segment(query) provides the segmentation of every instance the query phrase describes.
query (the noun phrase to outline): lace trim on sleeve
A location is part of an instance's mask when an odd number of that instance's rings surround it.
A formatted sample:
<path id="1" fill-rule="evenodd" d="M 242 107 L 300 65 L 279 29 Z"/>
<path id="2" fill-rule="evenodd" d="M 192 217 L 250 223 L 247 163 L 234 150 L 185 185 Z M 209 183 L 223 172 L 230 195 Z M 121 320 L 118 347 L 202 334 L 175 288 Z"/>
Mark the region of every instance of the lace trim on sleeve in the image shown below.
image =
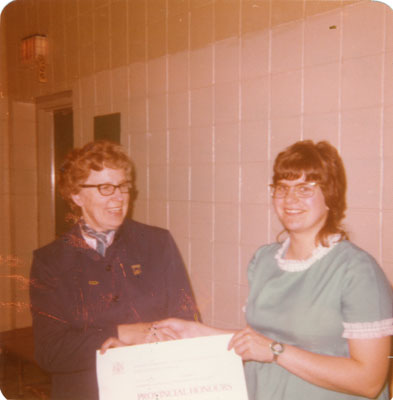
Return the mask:
<path id="1" fill-rule="evenodd" d="M 344 327 L 344 331 L 342 335 L 343 338 L 352 339 L 358 339 L 379 338 L 387 336 L 393 335 L 393 318 L 376 321 L 372 322 L 354 323 L 349 323 L 343 322 Z"/>

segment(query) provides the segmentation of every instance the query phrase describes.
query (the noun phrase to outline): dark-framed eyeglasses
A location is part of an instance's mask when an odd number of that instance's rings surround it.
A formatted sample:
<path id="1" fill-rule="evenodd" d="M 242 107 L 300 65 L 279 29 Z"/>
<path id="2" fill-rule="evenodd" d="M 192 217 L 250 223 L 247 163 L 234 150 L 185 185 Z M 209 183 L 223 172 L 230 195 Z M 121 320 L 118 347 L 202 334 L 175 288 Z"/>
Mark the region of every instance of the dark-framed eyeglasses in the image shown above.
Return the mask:
<path id="1" fill-rule="evenodd" d="M 107 183 L 94 185 L 86 184 L 78 185 L 82 188 L 97 188 L 100 194 L 104 196 L 109 196 L 113 194 L 116 190 L 118 187 L 121 193 L 130 193 L 132 189 L 132 183 L 129 181 L 117 185 L 115 185 Z"/>
<path id="2" fill-rule="evenodd" d="M 308 198 L 313 197 L 316 188 L 318 184 L 317 182 L 306 182 L 291 186 L 281 183 L 273 184 L 269 185 L 271 190 L 272 198 L 282 198 L 286 197 L 291 190 L 293 190 L 296 196 L 300 198 Z"/>

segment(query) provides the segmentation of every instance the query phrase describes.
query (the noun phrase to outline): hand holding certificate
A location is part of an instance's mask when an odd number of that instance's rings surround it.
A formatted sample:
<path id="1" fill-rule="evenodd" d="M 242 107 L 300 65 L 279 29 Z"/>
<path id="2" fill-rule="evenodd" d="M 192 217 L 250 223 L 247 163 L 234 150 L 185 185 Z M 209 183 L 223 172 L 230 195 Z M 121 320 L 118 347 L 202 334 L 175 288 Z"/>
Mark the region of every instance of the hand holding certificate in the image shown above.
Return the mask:
<path id="1" fill-rule="evenodd" d="M 110 349 L 104 354 L 97 353 L 97 372 L 100 400 L 126 399 L 131 400 L 160 400 L 165 399 L 188 400 L 248 400 L 243 370 L 242 360 L 233 350 L 227 351 L 228 344 L 232 335 L 218 335 L 132 346 Z"/>

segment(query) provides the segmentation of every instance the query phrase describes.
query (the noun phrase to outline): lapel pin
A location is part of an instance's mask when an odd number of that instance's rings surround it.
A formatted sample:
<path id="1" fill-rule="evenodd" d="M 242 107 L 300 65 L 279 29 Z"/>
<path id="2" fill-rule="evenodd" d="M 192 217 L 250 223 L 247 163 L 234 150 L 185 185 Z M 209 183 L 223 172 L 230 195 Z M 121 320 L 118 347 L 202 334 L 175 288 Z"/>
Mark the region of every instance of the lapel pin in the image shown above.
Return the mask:
<path id="1" fill-rule="evenodd" d="M 133 271 L 134 276 L 139 276 L 142 272 L 141 265 L 139 264 L 133 264 L 135 265 L 131 265 L 132 273 Z"/>

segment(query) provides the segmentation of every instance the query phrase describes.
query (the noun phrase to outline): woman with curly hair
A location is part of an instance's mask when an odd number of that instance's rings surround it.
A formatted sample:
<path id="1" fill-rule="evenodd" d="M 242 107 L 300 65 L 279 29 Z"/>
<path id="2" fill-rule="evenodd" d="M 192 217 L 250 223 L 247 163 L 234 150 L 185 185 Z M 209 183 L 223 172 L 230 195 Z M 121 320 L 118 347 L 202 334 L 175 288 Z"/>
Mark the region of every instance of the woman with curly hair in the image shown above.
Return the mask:
<path id="1" fill-rule="evenodd" d="M 120 146 L 104 141 L 90 143 L 69 153 L 60 171 L 59 187 L 62 194 L 79 218 L 71 230 L 50 244 L 35 251 L 32 265 L 30 290 L 36 358 L 40 366 L 52 374 L 52 399 L 87 400 L 99 399 L 95 366 L 97 349 L 113 346 L 136 344 L 166 340 L 176 335 L 168 329 L 153 329 L 153 322 L 170 317 L 185 319 L 198 319 L 198 313 L 185 269 L 179 253 L 170 233 L 163 229 L 146 225 L 127 218 L 130 196 L 133 190 L 132 163 Z"/>

